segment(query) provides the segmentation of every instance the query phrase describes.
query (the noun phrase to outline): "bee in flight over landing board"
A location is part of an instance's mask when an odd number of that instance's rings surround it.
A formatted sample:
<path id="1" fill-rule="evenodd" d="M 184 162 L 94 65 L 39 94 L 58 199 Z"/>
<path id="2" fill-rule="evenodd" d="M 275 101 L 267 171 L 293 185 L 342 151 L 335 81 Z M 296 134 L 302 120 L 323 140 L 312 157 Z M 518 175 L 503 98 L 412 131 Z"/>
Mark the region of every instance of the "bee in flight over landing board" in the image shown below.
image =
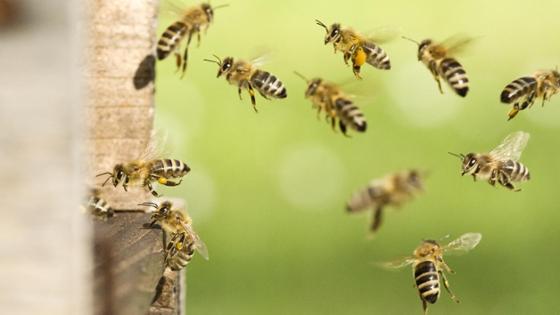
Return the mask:
<path id="1" fill-rule="evenodd" d="M 475 248 L 479 243 L 481 239 L 481 234 L 477 233 L 466 233 L 444 246 L 439 245 L 435 240 L 424 240 L 421 245 L 416 248 L 411 256 L 405 257 L 388 263 L 382 264 L 383 267 L 395 270 L 412 264 L 415 284 L 421 300 L 424 314 L 427 314 L 428 303 L 433 304 L 438 300 L 440 293 L 440 278 L 443 282 L 444 286 L 450 295 L 452 300 L 459 303 L 458 298 L 454 295 L 450 289 L 449 283 L 444 272 L 455 273 L 446 263 L 443 258 L 444 255 L 455 255 L 465 253 Z"/>
<path id="2" fill-rule="evenodd" d="M 181 70 L 183 78 L 187 68 L 188 56 L 188 49 L 193 36 L 196 35 L 198 44 L 200 46 L 201 34 L 202 29 L 206 32 L 214 18 L 214 10 L 228 6 L 229 5 L 222 5 L 214 7 L 207 3 L 204 3 L 183 9 L 175 6 L 169 2 L 167 4 L 172 6 L 172 11 L 180 17 L 164 31 L 158 42 L 156 51 L 158 60 L 162 60 L 168 57 L 173 51 L 176 61 L 177 71 Z M 186 38 L 186 43 L 184 52 L 182 57 L 180 52 L 181 45 Z"/>
<path id="3" fill-rule="evenodd" d="M 418 45 L 418 60 L 425 64 L 432 74 L 438 86 L 440 93 L 444 93 L 439 79 L 443 79 L 460 97 L 465 97 L 469 90 L 468 84 L 469 80 L 465 70 L 461 64 L 453 57 L 473 41 L 471 38 L 464 36 L 453 36 L 440 43 L 435 42 L 430 39 L 426 39 L 420 42 L 414 40 L 406 37 L 402 38 L 413 42 Z"/>
<path id="4" fill-rule="evenodd" d="M 513 119 L 518 113 L 520 111 L 532 106 L 537 98 L 542 98 L 542 105 L 560 91 L 560 74 L 557 69 L 553 70 L 544 70 L 538 71 L 532 75 L 519 78 L 510 83 L 505 87 L 500 96 L 501 102 L 507 104 L 514 104 L 511 110 L 508 114 L 508 120 Z"/>
<path id="5" fill-rule="evenodd" d="M 305 81 L 308 85 L 304 96 L 312 101 L 313 108 L 317 110 L 318 119 L 321 111 L 325 111 L 325 117 L 335 131 L 337 119 L 339 128 L 344 135 L 347 135 L 347 131 L 348 127 L 358 132 L 365 132 L 367 128 L 367 123 L 363 114 L 357 106 L 350 100 L 349 96 L 345 95 L 339 87 L 335 84 L 327 82 L 320 78 L 314 78 L 309 80 L 297 72 L 294 73 Z"/>
<path id="6" fill-rule="evenodd" d="M 87 201 L 83 207 L 86 212 L 91 214 L 94 217 L 102 220 L 106 220 L 114 216 L 114 211 L 111 207 L 107 201 L 100 197 L 100 191 L 95 188 L 91 188 L 89 194 Z"/>
<path id="7" fill-rule="evenodd" d="M 415 194 L 423 190 L 423 181 L 421 172 L 417 170 L 408 170 L 388 175 L 384 178 L 372 180 L 365 188 L 354 193 L 347 203 L 346 208 L 347 212 L 351 213 L 355 213 L 370 209 L 374 211 L 370 228 L 371 232 L 377 232 L 382 223 L 383 209 L 387 206 L 399 206 L 411 200 Z"/>
<path id="8" fill-rule="evenodd" d="M 368 38 L 356 32 L 349 28 L 342 28 L 340 24 L 334 23 L 329 27 L 317 19 L 316 24 L 324 28 L 326 32 L 324 41 L 325 45 L 332 43 L 334 47 L 334 52 L 342 51 L 345 64 L 348 65 L 348 61 L 351 60 L 354 75 L 361 80 L 360 73 L 361 68 L 366 62 L 376 68 L 383 70 L 387 70 L 391 69 L 390 59 L 386 52 L 379 46 L 379 43 L 388 41 L 397 34 L 386 34 L 385 39 L 380 35 Z"/>
<path id="9" fill-rule="evenodd" d="M 155 212 L 151 216 L 152 221 L 151 226 L 158 223 L 165 232 L 168 240 L 166 247 L 165 258 L 166 265 L 173 270 L 180 270 L 186 266 L 193 258 L 195 251 L 199 253 L 205 260 L 209 259 L 207 247 L 192 227 L 192 220 L 189 215 L 177 209 L 173 208 L 173 204 L 169 201 L 164 201 L 159 205 L 152 202 L 147 202 L 139 205 L 155 208 Z"/>
<path id="10" fill-rule="evenodd" d="M 157 158 L 160 154 L 160 150 L 158 142 L 152 139 L 144 150 L 139 159 L 124 163 L 119 163 L 115 164 L 112 171 L 104 172 L 97 175 L 97 177 L 102 176 L 108 176 L 101 186 L 103 186 L 111 180 L 114 188 L 121 184 L 126 192 L 129 186 L 138 186 L 146 188 L 153 196 L 158 197 L 159 195 L 153 187 L 153 183 L 158 183 L 167 186 L 177 186 L 182 182 L 182 178 L 190 171 L 190 167 L 185 163 L 179 160 Z"/>
<path id="11" fill-rule="evenodd" d="M 477 179 L 487 180 L 489 184 L 494 186 L 497 182 L 501 185 L 513 191 L 519 191 L 522 189 L 516 189 L 512 182 L 518 182 L 530 180 L 530 173 L 527 167 L 519 162 L 522 153 L 528 142 L 530 136 L 527 132 L 518 131 L 509 135 L 503 140 L 501 144 L 488 153 L 483 154 L 475 153 L 461 154 L 449 153 L 462 159 L 462 175 L 470 174 L 476 182 Z"/>
<path id="12" fill-rule="evenodd" d="M 250 96 L 253 108 L 257 113 L 255 94 L 255 88 L 263 98 L 267 99 L 274 98 L 282 99 L 287 97 L 287 91 L 282 82 L 275 76 L 266 71 L 258 69 L 263 62 L 263 58 L 257 58 L 249 62 L 239 59 L 235 60 L 231 57 L 227 57 L 222 60 L 214 54 L 215 60 L 205 59 L 205 61 L 215 63 L 219 66 L 217 77 L 224 75 L 226 79 L 229 83 L 238 87 L 238 93 L 241 100 L 242 89 L 247 89 Z"/>

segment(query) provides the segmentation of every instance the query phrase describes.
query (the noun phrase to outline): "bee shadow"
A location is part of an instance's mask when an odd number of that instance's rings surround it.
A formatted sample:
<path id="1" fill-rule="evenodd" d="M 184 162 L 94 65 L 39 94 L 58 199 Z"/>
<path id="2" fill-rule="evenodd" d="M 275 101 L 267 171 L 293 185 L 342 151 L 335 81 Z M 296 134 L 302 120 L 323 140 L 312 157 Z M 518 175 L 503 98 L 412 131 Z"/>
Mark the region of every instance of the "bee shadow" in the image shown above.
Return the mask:
<path id="1" fill-rule="evenodd" d="M 155 67 L 156 59 L 153 54 L 149 54 L 141 61 L 134 75 L 133 79 L 133 83 L 136 90 L 139 90 L 144 88 L 148 85 L 155 80 Z"/>

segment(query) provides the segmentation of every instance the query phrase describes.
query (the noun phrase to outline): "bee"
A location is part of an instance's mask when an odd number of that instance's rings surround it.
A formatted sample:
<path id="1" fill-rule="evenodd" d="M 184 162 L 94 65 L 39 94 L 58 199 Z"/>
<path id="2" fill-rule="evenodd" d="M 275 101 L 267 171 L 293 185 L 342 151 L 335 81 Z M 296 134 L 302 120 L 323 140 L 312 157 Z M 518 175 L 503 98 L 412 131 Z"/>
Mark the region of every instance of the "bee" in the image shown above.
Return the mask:
<path id="1" fill-rule="evenodd" d="M 532 106 L 537 98 L 542 98 L 542 105 L 560 91 L 560 73 L 556 70 L 542 70 L 537 72 L 530 76 L 525 76 L 517 79 L 507 85 L 502 92 L 500 96 L 501 102 L 507 104 L 513 103 L 513 107 L 508 114 L 508 120 L 513 119 L 518 113 L 520 111 Z"/>
<path id="2" fill-rule="evenodd" d="M 375 179 L 370 182 L 367 187 L 356 192 L 349 200 L 346 205 L 347 212 L 352 213 L 356 213 L 369 209 L 373 209 L 373 218 L 370 227 L 371 232 L 376 232 L 382 224 L 383 210 L 386 206 L 400 206 L 413 198 L 415 194 L 423 190 L 423 179 L 420 171 L 413 169 L 390 174 L 381 179 Z"/>
<path id="3" fill-rule="evenodd" d="M 335 23 L 328 27 L 322 22 L 316 19 L 316 24 L 324 28 L 326 32 L 324 43 L 325 45 L 332 43 L 334 48 L 334 52 L 342 51 L 345 64 L 348 65 L 348 61 L 352 60 L 352 67 L 354 75 L 361 80 L 360 71 L 362 66 L 367 63 L 378 69 L 385 70 L 391 69 L 390 59 L 386 52 L 376 43 L 374 39 L 368 39 L 349 28 L 342 28 L 340 24 Z"/>
<path id="4" fill-rule="evenodd" d="M 218 78 L 223 75 L 230 84 L 237 85 L 239 97 L 241 98 L 242 89 L 247 89 L 250 96 L 253 108 L 257 113 L 254 88 L 258 91 L 260 95 L 266 99 L 273 98 L 277 98 L 282 99 L 287 97 L 287 91 L 282 82 L 275 76 L 266 71 L 257 69 L 262 61 L 258 58 L 250 62 L 239 59 L 235 60 L 231 57 L 227 57 L 222 61 L 218 56 L 214 55 L 216 60 L 205 59 L 205 61 L 218 64 L 219 68 L 217 75 Z"/>
<path id="5" fill-rule="evenodd" d="M 183 10 L 175 7 L 175 11 L 180 11 L 180 18 L 168 27 L 166 29 L 161 36 L 157 44 L 156 54 L 159 60 L 163 60 L 173 52 L 176 59 L 177 71 L 181 70 L 183 77 L 187 69 L 188 53 L 188 49 L 193 35 L 197 36 L 198 45 L 200 45 L 201 35 L 200 35 L 202 28 L 206 32 L 214 18 L 214 10 L 228 6 L 224 5 L 213 7 L 207 3 L 203 3 L 198 5 L 187 8 Z M 180 52 L 181 46 L 186 37 L 186 45 L 182 58 Z"/>
<path id="6" fill-rule="evenodd" d="M 432 74 L 438 86 L 440 93 L 443 93 L 440 77 L 461 97 L 465 97 L 469 90 L 468 84 L 469 80 L 464 68 L 453 56 L 471 42 L 471 38 L 459 36 L 454 36 L 441 43 L 437 43 L 430 39 L 426 39 L 420 42 L 414 40 L 406 37 L 402 38 L 413 42 L 418 45 L 418 60 L 425 64 Z"/>
<path id="7" fill-rule="evenodd" d="M 149 201 L 140 205 L 154 208 L 155 210 L 151 217 L 152 221 L 151 226 L 158 223 L 168 236 L 170 240 L 166 246 L 165 262 L 167 266 L 174 270 L 179 270 L 185 267 L 194 255 L 195 250 L 205 259 L 208 260 L 208 253 L 206 245 L 192 228 L 192 221 L 191 217 L 179 210 L 173 208 L 173 204 L 169 201 L 164 201 L 159 205 Z"/>
<path id="8" fill-rule="evenodd" d="M 96 218 L 105 219 L 110 218 L 114 216 L 114 211 L 108 203 L 107 201 L 101 198 L 99 190 L 94 188 L 90 192 L 89 197 L 85 205 L 84 209 Z"/>
<path id="9" fill-rule="evenodd" d="M 453 274 L 454 272 L 446 263 L 443 258 L 443 255 L 455 255 L 465 253 L 475 248 L 479 243 L 482 237 L 480 233 L 466 233 L 444 246 L 439 245 L 435 240 L 425 240 L 416 248 L 411 256 L 405 257 L 392 262 L 383 264 L 384 267 L 396 269 L 411 265 L 413 270 L 413 275 L 415 282 L 415 286 L 418 290 L 424 313 L 427 314 L 428 303 L 433 304 L 438 300 L 440 293 L 440 279 L 442 280 L 445 288 L 450 295 L 452 300 L 459 303 L 459 299 L 452 293 L 444 271 Z"/>
<path id="10" fill-rule="evenodd" d="M 518 131 L 509 135 L 495 148 L 487 154 L 471 153 L 465 154 L 459 154 L 449 153 L 462 159 L 462 175 L 470 174 L 476 182 L 477 179 L 487 180 L 489 184 L 494 186 L 497 182 L 501 185 L 513 191 L 520 191 L 520 189 L 516 189 L 512 182 L 518 182 L 530 180 L 530 173 L 527 167 L 519 162 L 522 152 L 526 146 L 530 136 L 527 132 Z"/>
<path id="11" fill-rule="evenodd" d="M 339 128 L 344 135 L 347 135 L 347 131 L 348 127 L 358 132 L 365 132 L 367 128 L 367 123 L 365 117 L 361 111 L 337 85 L 327 82 L 320 78 L 307 79 L 302 75 L 297 72 L 294 73 L 307 82 L 307 88 L 305 93 L 305 97 L 311 100 L 314 109 L 316 109 L 318 118 L 322 111 L 325 112 L 327 122 L 330 122 L 333 129 L 335 129 L 337 120 Z"/>
<path id="12" fill-rule="evenodd" d="M 186 163 L 173 159 L 163 159 L 147 160 L 142 159 L 124 163 L 120 163 L 116 164 L 111 172 L 99 173 L 96 177 L 108 175 L 102 187 L 111 179 L 114 188 L 121 184 L 126 192 L 129 185 L 138 185 L 146 188 L 153 196 L 158 197 L 159 195 L 153 187 L 152 183 L 155 182 L 167 186 L 178 186 L 182 181 L 182 177 L 186 175 L 190 170 Z M 179 182 L 171 180 L 179 178 Z"/>

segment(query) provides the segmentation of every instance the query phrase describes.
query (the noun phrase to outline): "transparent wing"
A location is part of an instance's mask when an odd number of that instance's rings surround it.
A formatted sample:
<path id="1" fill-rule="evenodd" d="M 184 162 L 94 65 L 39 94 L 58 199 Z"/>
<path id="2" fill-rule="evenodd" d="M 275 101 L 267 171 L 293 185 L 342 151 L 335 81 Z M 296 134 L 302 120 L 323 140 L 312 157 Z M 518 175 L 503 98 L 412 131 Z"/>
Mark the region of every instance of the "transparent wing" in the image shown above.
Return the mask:
<path id="1" fill-rule="evenodd" d="M 170 16 L 172 18 L 179 18 L 183 16 L 185 12 L 185 8 L 187 8 L 187 6 L 185 2 L 180 0 L 165 0 L 161 2 L 161 4 L 160 11 L 165 14 Z"/>
<path id="2" fill-rule="evenodd" d="M 381 26 L 370 31 L 366 33 L 365 38 L 369 41 L 371 41 L 377 44 L 383 44 L 391 41 L 395 39 L 400 36 L 402 32 L 400 28 L 395 26 Z"/>
<path id="3" fill-rule="evenodd" d="M 454 55 L 458 54 L 463 53 L 474 40 L 475 39 L 464 34 L 456 34 L 446 39 L 439 44 L 440 49 L 445 49 L 447 55 Z"/>
<path id="4" fill-rule="evenodd" d="M 193 239 L 194 243 L 194 247 L 197 252 L 206 260 L 209 260 L 208 250 L 206 245 L 200 238 L 197 233 L 193 230 L 191 225 L 189 224 L 185 224 L 185 228 L 187 231 L 189 235 Z"/>
<path id="5" fill-rule="evenodd" d="M 265 52 L 265 53 L 258 54 L 258 55 L 253 58 L 249 61 L 251 65 L 258 68 L 266 64 L 270 59 L 270 53 Z"/>
<path id="6" fill-rule="evenodd" d="M 145 147 L 140 155 L 138 159 L 139 160 L 147 161 L 164 157 L 167 157 L 169 151 L 166 147 L 167 141 L 167 132 L 161 130 L 153 131 L 148 142 L 146 143 Z"/>
<path id="7" fill-rule="evenodd" d="M 407 256 L 405 257 L 399 258 L 392 261 L 380 263 L 379 266 L 385 269 L 399 269 L 405 267 L 414 263 L 415 259 L 415 258 L 411 256 Z"/>
<path id="8" fill-rule="evenodd" d="M 475 248 L 479 243 L 481 239 L 482 235 L 479 233 L 465 233 L 458 238 L 452 241 L 443 247 L 443 249 L 446 255 L 458 255 L 463 254 Z"/>
<path id="9" fill-rule="evenodd" d="M 489 154 L 496 158 L 500 160 L 512 160 L 517 161 L 520 159 L 522 152 L 526 146 L 530 137 L 529 133 L 518 131 L 508 135 L 502 142 L 502 143 L 492 150 Z"/>

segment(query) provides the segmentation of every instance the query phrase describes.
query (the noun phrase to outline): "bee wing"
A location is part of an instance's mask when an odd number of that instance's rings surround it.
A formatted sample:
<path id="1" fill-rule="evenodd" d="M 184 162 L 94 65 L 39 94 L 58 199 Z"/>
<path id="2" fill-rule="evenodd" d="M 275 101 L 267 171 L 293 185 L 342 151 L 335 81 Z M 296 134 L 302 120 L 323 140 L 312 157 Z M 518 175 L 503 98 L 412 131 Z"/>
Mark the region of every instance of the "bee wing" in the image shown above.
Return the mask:
<path id="1" fill-rule="evenodd" d="M 143 151 L 138 159 L 140 160 L 147 161 L 157 159 L 168 155 L 166 146 L 168 134 L 161 130 L 156 130 L 158 131 L 153 131 L 148 142 L 143 150 Z"/>
<path id="2" fill-rule="evenodd" d="M 458 238 L 452 241 L 443 247 L 444 252 L 448 255 L 458 255 L 463 254 L 475 248 L 479 243 L 481 239 L 482 235 L 479 233 L 465 233 Z"/>
<path id="3" fill-rule="evenodd" d="M 257 68 L 262 66 L 267 63 L 270 58 L 270 55 L 267 53 L 263 53 L 251 59 L 250 62 L 251 65 Z"/>
<path id="4" fill-rule="evenodd" d="M 394 261 L 385 262 L 378 264 L 381 267 L 385 269 L 399 269 L 407 266 L 413 264 L 416 259 L 412 256 L 405 256 L 407 257 L 403 257 L 393 260 Z"/>
<path id="5" fill-rule="evenodd" d="M 173 17 L 174 18 L 178 18 L 185 14 L 185 8 L 187 8 L 186 4 L 182 1 L 178 0 L 165 0 L 167 1 L 162 1 L 161 8 L 161 12 L 163 12 Z"/>
<path id="6" fill-rule="evenodd" d="M 468 36 L 464 34 L 457 34 L 452 36 L 451 36 L 446 39 L 439 44 L 435 46 L 436 52 L 438 49 L 443 50 L 439 52 L 445 51 L 447 55 L 455 55 L 464 52 L 467 47 L 474 41 L 474 38 Z"/>
<path id="7" fill-rule="evenodd" d="M 496 158 L 500 160 L 512 160 L 517 161 L 520 159 L 522 152 L 526 146 L 530 137 L 529 133 L 518 131 L 508 135 L 497 147 L 492 150 L 489 154 Z"/>
<path id="8" fill-rule="evenodd" d="M 377 44 L 383 44 L 391 41 L 395 39 L 400 36 L 402 32 L 400 28 L 393 26 L 381 26 L 370 31 L 366 33 L 365 38 L 369 41 L 371 41 Z"/>
<path id="9" fill-rule="evenodd" d="M 197 252 L 206 260 L 209 260 L 208 250 L 206 245 L 200 238 L 197 233 L 193 230 L 191 225 L 189 224 L 184 224 L 184 226 L 188 233 L 191 238 L 192 236 L 194 243 L 194 247 Z"/>

